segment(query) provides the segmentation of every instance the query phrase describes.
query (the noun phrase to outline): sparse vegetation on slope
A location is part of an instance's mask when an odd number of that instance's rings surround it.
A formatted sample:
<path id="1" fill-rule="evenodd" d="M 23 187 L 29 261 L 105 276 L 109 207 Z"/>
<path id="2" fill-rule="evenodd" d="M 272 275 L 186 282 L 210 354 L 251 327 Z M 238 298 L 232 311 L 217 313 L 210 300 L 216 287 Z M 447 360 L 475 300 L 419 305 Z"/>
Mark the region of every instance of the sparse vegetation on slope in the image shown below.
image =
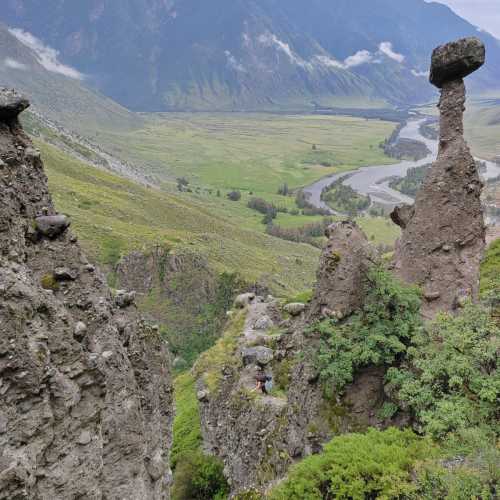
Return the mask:
<path id="1" fill-rule="evenodd" d="M 318 252 L 309 246 L 288 242 L 265 235 L 261 223 L 257 222 L 258 231 L 253 229 L 243 214 L 255 213 L 241 204 L 243 213 L 228 208 L 240 204 L 227 201 L 209 201 L 203 197 L 169 194 L 146 188 L 128 180 L 88 166 L 72 158 L 53 147 L 38 141 L 37 146 L 41 149 L 49 179 L 49 183 L 59 210 L 71 216 L 74 228 L 85 248 L 92 257 L 105 264 L 114 265 L 121 256 L 135 249 L 143 250 L 157 243 L 173 247 L 180 245 L 195 245 L 198 251 L 206 256 L 215 270 L 220 272 L 237 270 L 246 281 L 263 283 L 277 293 L 292 292 L 309 287 L 313 281 Z"/>

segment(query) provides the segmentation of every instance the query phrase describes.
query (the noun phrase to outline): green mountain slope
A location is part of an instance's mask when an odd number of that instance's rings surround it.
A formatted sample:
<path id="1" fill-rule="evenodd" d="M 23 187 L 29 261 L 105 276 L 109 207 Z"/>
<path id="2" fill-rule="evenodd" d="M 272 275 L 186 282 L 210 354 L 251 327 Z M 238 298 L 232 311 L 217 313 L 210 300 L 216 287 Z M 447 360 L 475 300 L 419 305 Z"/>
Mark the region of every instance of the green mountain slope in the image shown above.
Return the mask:
<path id="1" fill-rule="evenodd" d="M 59 211 L 71 215 L 73 226 L 88 254 L 104 264 L 112 264 L 122 255 L 138 249 L 147 249 L 155 244 L 160 244 L 174 249 L 179 246 L 192 248 L 207 256 L 209 262 L 217 272 L 237 271 L 249 282 L 259 281 L 266 284 L 276 292 L 286 294 L 310 288 L 314 277 L 319 251 L 311 246 L 288 242 L 268 236 L 260 230 L 245 229 L 248 221 L 234 213 L 230 219 L 222 214 L 209 210 L 204 200 L 191 196 L 173 195 L 142 187 L 132 182 L 81 163 L 49 145 L 37 140 L 37 145 L 41 150 L 49 180 L 49 185 Z"/>
<path id="2" fill-rule="evenodd" d="M 129 130 L 141 123 L 140 117 L 135 116 L 123 107 L 95 91 L 88 88 L 83 82 L 46 69 L 39 61 L 35 53 L 17 40 L 8 30 L 6 26 L 0 23 L 0 85 L 15 88 L 29 96 L 33 109 L 50 119 L 62 124 L 76 131 L 92 134 L 96 128 L 111 128 L 118 131 Z"/>
<path id="3" fill-rule="evenodd" d="M 477 35 L 477 28 L 459 17 L 443 4 L 421 0 L 243 0 L 219 0 L 212 2 L 193 0 L 95 0 L 91 2 L 75 2 L 71 0 L 9 0 L 0 14 L 1 19 L 11 26 L 26 30 L 61 52 L 61 58 L 86 75 L 87 82 L 129 108 L 142 111 L 295 108 L 311 108 L 314 104 L 331 105 L 362 99 L 381 99 L 396 104 L 420 101 L 434 95 L 426 77 L 430 53 L 435 46 L 458 37 Z M 477 90 L 499 86 L 500 43 L 487 33 L 481 33 L 488 47 L 489 61 L 486 67 L 470 80 Z"/>

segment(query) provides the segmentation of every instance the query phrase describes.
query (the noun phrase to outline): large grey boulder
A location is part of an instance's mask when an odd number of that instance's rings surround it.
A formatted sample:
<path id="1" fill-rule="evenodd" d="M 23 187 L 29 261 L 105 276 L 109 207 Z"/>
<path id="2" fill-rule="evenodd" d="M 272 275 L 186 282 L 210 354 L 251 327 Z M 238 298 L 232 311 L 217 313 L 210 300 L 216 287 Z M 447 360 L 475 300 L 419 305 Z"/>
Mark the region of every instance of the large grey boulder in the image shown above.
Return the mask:
<path id="1" fill-rule="evenodd" d="M 273 360 L 274 356 L 273 350 L 269 348 L 262 346 L 258 346 L 256 347 L 251 347 L 243 349 L 242 354 L 243 362 L 245 366 L 252 365 L 257 365 L 264 366 L 268 364 Z"/>
<path id="2" fill-rule="evenodd" d="M 0 90 L 0 121 L 9 121 L 17 117 L 22 112 L 29 107 L 30 104 L 27 98 L 12 89 L 2 88 Z"/>
<path id="3" fill-rule="evenodd" d="M 433 83 L 442 87 L 439 105 L 440 115 L 440 133 L 438 158 L 429 171 L 421 188 L 417 194 L 414 206 L 399 208 L 392 214 L 392 219 L 404 230 L 396 246 L 394 261 L 396 273 L 406 282 L 420 285 L 423 290 L 424 301 L 422 307 L 423 317 L 431 319 L 440 311 L 453 311 L 459 308 L 466 298 L 477 299 L 479 290 L 480 267 L 485 245 L 485 229 L 481 198 L 482 186 L 476 164 L 464 139 L 463 115 L 465 107 L 465 87 L 462 77 L 481 66 L 484 61 L 484 47 L 480 41 L 474 38 L 457 41 L 438 48 L 433 55 Z"/>
<path id="4" fill-rule="evenodd" d="M 347 317 L 362 306 L 366 293 L 367 272 L 378 260 L 377 252 L 370 244 L 363 232 L 354 222 L 345 221 L 333 224 L 327 228 L 326 234 L 329 239 L 320 259 L 320 263 L 317 275 L 317 283 L 310 309 L 309 316 L 334 317 L 341 319 Z"/>
<path id="5" fill-rule="evenodd" d="M 430 82 L 441 89 L 445 82 L 462 79 L 469 75 L 478 69 L 484 64 L 486 51 L 483 43 L 477 37 L 470 37 L 457 40 L 438 47 L 433 51 L 430 75 Z"/>
<path id="6" fill-rule="evenodd" d="M 51 216 L 47 215 L 45 216 L 40 216 L 35 219 L 36 230 L 39 234 L 48 238 L 53 239 L 64 233 L 71 223 L 67 217 L 63 215 L 53 215 Z"/>

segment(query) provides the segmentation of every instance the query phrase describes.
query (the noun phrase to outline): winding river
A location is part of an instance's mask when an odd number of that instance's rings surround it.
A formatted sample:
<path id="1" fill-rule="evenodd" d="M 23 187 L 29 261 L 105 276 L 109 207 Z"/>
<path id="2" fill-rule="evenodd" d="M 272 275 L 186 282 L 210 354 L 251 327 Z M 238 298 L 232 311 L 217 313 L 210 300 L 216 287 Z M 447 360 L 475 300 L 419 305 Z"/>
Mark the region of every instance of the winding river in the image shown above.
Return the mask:
<path id="1" fill-rule="evenodd" d="M 364 167 L 354 170 L 331 175 L 323 178 L 304 189 L 309 202 L 316 207 L 329 210 L 332 214 L 336 214 L 321 199 L 322 190 L 336 180 L 346 176 L 343 184 L 350 186 L 356 191 L 366 196 L 370 196 L 372 201 L 389 206 L 394 206 L 401 203 L 413 203 L 413 199 L 389 187 L 389 178 L 394 176 L 405 177 L 407 172 L 410 168 L 424 165 L 435 161 L 438 151 L 438 141 L 425 138 L 420 132 L 420 125 L 429 118 L 420 118 L 410 119 L 404 128 L 400 131 L 399 138 L 412 139 L 425 143 L 431 153 L 427 157 L 417 161 L 404 161 L 391 165 L 377 165 Z M 492 162 L 476 159 L 485 162 L 487 169 L 481 174 L 484 180 L 500 175 L 500 166 Z"/>

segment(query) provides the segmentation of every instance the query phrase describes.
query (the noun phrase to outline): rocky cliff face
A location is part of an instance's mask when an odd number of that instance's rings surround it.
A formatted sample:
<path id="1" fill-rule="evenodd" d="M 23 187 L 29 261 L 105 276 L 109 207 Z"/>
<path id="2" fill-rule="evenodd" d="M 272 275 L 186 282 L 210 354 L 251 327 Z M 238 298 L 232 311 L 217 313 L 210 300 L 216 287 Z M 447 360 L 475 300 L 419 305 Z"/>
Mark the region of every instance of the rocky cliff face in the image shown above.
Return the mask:
<path id="1" fill-rule="evenodd" d="M 454 311 L 468 298 L 476 299 L 478 294 L 480 266 L 485 244 L 485 229 L 481 198 L 482 185 L 475 162 L 463 137 L 463 116 L 465 100 L 465 87 L 463 78 L 480 67 L 485 61 L 485 48 L 478 39 L 471 38 L 462 40 L 437 48 L 432 56 L 431 81 L 441 89 L 440 110 L 440 138 L 438 159 L 431 167 L 422 187 L 418 193 L 413 207 L 399 207 L 392 215 L 394 222 L 402 227 L 403 231 L 395 252 L 395 268 L 398 275 L 407 282 L 419 284 L 423 289 L 425 299 L 422 309 L 424 317 L 431 318 L 439 311 Z"/>
<path id="2" fill-rule="evenodd" d="M 363 305 L 367 271 L 377 260 L 376 252 L 360 228 L 354 222 L 342 222 L 331 226 L 326 230 L 326 235 L 329 239 L 321 257 L 317 275 L 317 284 L 310 312 L 312 316 L 331 317 L 342 319 L 348 316 Z"/>
<path id="3" fill-rule="evenodd" d="M 136 312 L 131 295 L 113 297 L 100 272 L 88 262 L 68 227 L 71 221 L 58 213 L 52 203 L 40 157 L 18 124 L 17 115 L 29 105 L 14 92 L 2 90 L 0 94 L 0 498 L 11 499 L 129 498 L 134 499 L 168 499 L 169 475 L 168 461 L 171 438 L 172 399 L 169 360 L 165 347 L 154 328 L 147 325 Z"/>
<path id="4" fill-rule="evenodd" d="M 370 425 L 382 427 L 389 424 L 376 417 L 385 400 L 383 368 L 369 368 L 358 373 L 355 381 L 334 399 L 326 399 L 311 355 L 318 347 L 319 339 L 308 331 L 308 327 L 319 317 L 346 318 L 363 305 L 367 269 L 378 259 L 362 231 L 354 223 L 344 222 L 330 226 L 328 230 L 329 240 L 321 259 L 315 296 L 311 305 L 292 303 L 283 307 L 271 297 L 267 299 L 250 294 L 239 296 L 235 306 L 243 309 L 244 320 L 239 331 L 232 332 L 234 345 L 228 352 L 217 375 L 217 383 L 213 385 L 214 374 L 202 374 L 198 382 L 198 396 L 205 449 L 223 460 L 233 494 L 254 490 L 262 493 L 274 482 L 283 477 L 291 464 L 322 449 L 323 444 L 336 434 L 363 429 Z M 272 377 L 273 388 L 268 395 L 256 389 L 256 378 L 260 373 Z M 230 338 L 223 339 L 230 346 Z"/>

